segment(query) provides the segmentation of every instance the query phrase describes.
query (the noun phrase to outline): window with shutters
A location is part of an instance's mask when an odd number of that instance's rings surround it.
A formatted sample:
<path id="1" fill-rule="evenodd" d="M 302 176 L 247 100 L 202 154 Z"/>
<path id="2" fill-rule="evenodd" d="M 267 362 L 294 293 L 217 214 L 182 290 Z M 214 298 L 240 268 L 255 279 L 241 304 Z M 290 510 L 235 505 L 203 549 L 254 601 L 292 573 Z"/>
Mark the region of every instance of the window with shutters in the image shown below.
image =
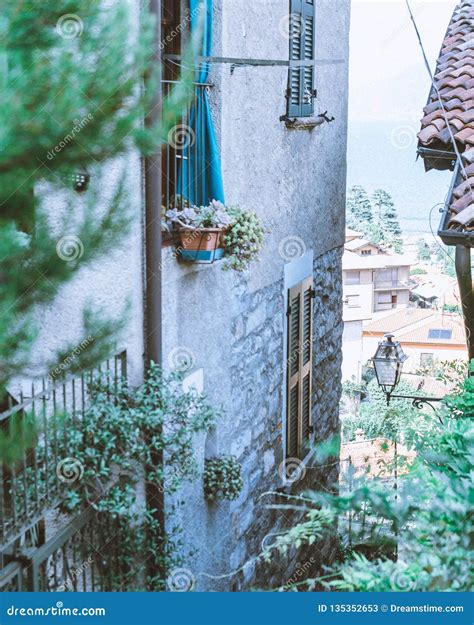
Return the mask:
<path id="1" fill-rule="evenodd" d="M 287 416 L 286 439 L 286 458 L 303 458 L 308 453 L 312 430 L 311 405 L 312 379 L 312 344 L 313 322 L 313 301 L 314 295 L 312 277 L 309 277 L 288 291 L 288 324 L 287 328 L 288 344 L 287 379 Z"/>
<path id="2" fill-rule="evenodd" d="M 290 48 L 289 55 L 290 61 L 314 60 L 314 44 L 315 0 L 290 0 Z M 287 113 L 289 117 L 307 117 L 313 115 L 314 109 L 313 103 L 314 95 L 314 65 L 292 67 L 290 62 L 287 97 L 288 101 Z"/>

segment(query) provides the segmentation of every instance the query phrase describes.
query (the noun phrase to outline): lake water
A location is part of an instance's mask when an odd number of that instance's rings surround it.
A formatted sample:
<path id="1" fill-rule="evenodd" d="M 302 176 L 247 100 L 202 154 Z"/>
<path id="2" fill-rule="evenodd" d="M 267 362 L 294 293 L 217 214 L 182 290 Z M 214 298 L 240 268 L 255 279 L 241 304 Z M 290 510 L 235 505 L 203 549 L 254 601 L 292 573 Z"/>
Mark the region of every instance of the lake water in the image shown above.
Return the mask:
<path id="1" fill-rule="evenodd" d="M 451 183 L 452 172 L 433 170 L 425 173 L 422 159 L 415 160 L 417 143 L 416 134 L 419 130 L 419 124 L 400 122 L 375 122 L 349 121 L 348 155 L 348 187 L 358 184 L 363 186 L 370 193 L 379 188 L 386 190 L 393 197 L 404 235 L 430 234 L 429 220 L 431 211 L 431 221 L 433 232 L 437 231 L 440 218 L 439 209 L 443 204 Z"/>

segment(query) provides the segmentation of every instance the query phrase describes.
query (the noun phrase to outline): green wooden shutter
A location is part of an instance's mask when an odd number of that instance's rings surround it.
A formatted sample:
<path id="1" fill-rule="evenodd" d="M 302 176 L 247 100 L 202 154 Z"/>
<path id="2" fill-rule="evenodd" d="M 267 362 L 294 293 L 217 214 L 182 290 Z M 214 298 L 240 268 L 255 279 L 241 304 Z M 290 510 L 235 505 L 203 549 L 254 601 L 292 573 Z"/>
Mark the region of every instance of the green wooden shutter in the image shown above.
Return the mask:
<path id="1" fill-rule="evenodd" d="M 291 0 L 290 7 L 290 45 L 289 56 L 290 60 L 314 60 L 314 31 L 315 11 L 314 0 Z M 288 76 L 288 102 L 287 113 L 289 117 L 311 116 L 313 112 L 314 66 L 290 68 Z"/>
<path id="2" fill-rule="evenodd" d="M 301 58 L 304 60 L 314 60 L 314 23 L 315 19 L 314 10 L 314 0 L 303 0 L 302 9 L 303 20 L 304 26 L 302 34 L 302 51 Z M 314 66 L 302 67 L 301 74 L 301 116 L 311 116 L 314 110 L 313 103 L 314 79 Z"/>
<path id="3" fill-rule="evenodd" d="M 289 306 L 288 323 L 288 353 L 287 376 L 287 449 L 286 454 L 288 458 L 303 458 L 307 453 L 312 430 L 311 411 L 312 367 L 312 344 L 313 322 L 312 316 L 313 300 L 312 277 L 310 277 L 289 290 L 288 299 Z"/>
<path id="4" fill-rule="evenodd" d="M 303 14 L 302 10 L 303 0 L 291 0 L 290 13 L 290 41 L 289 60 L 300 60 L 302 55 L 302 39 L 301 34 L 304 29 L 303 22 Z M 288 117 L 300 117 L 302 113 L 301 104 L 301 97 L 302 81 L 301 68 L 290 69 L 289 68 L 288 88 Z"/>

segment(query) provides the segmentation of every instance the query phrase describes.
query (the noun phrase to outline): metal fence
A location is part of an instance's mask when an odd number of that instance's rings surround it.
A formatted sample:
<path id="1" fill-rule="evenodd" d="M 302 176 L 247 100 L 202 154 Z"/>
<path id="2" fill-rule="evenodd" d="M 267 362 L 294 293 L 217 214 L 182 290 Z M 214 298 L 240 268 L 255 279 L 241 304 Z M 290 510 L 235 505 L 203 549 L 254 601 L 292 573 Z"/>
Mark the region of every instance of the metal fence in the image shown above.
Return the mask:
<path id="1" fill-rule="evenodd" d="M 163 149 L 162 160 L 162 186 L 163 204 L 165 208 L 176 207 L 181 209 L 188 204 L 205 205 L 209 200 L 204 187 L 205 173 L 208 156 L 206 152 L 207 146 L 205 131 L 205 117 L 203 113 L 203 104 L 205 93 L 209 93 L 211 87 L 210 83 L 195 83 L 193 87 L 194 93 L 188 106 L 179 123 L 170 130 L 167 143 Z M 168 95 L 178 82 L 174 80 L 164 80 L 162 83 L 164 95 Z M 183 169 L 184 162 L 188 165 Z"/>
<path id="2" fill-rule="evenodd" d="M 358 440 L 343 446 L 343 453 L 340 462 L 340 475 L 339 490 L 341 495 L 349 495 L 358 488 L 369 482 L 380 482 L 389 488 L 393 488 L 393 497 L 397 496 L 399 477 L 396 446 L 384 439 L 372 439 L 370 440 Z M 339 517 L 339 533 L 341 537 L 343 546 L 351 551 L 356 551 L 371 559 L 381 557 L 395 558 L 397 550 L 396 537 L 393 532 L 390 521 L 381 518 L 373 513 L 370 506 L 362 504 L 358 513 L 350 509 Z"/>
<path id="3" fill-rule="evenodd" d="M 100 537 L 110 534 L 110 527 L 104 527 L 112 521 L 103 516 L 94 518 L 94 529 L 88 526 L 93 511 L 80 515 L 64 529 L 46 528 L 46 516 L 69 494 L 68 481 L 62 472 L 75 469 L 68 450 L 71 436 L 79 430 L 89 401 L 91 384 L 100 377 L 115 385 L 120 378 L 126 379 L 126 353 L 122 352 L 96 368 L 80 375 L 55 381 L 42 380 L 40 384 L 32 384 L 30 397 L 20 393 L 18 400 L 8 397 L 8 409 L 0 414 L 0 431 L 5 440 L 12 444 L 2 445 L 3 456 L 0 462 L 0 590 L 51 590 L 66 582 L 69 572 L 74 569 L 78 554 L 83 552 L 88 530 L 96 533 L 89 537 L 89 544 L 101 545 Z M 98 572 L 97 561 L 88 574 L 84 573 L 87 587 L 92 590 L 96 587 L 94 571 Z M 99 574 L 101 590 L 105 583 Z M 78 576 L 72 583 L 78 585 L 80 581 Z M 109 565 L 106 570 L 113 572 Z"/>

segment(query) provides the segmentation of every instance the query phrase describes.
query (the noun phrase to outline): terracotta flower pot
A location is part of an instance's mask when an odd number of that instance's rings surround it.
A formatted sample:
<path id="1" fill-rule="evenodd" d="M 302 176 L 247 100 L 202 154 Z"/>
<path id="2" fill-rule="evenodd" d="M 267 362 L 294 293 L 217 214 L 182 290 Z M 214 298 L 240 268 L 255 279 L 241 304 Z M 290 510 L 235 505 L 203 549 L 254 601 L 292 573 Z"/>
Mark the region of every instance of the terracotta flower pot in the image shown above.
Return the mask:
<path id="1" fill-rule="evenodd" d="M 223 257 L 222 239 L 226 229 L 224 228 L 206 228 L 194 229 L 182 227 L 179 229 L 180 235 L 180 256 L 183 260 L 195 262 L 212 262 Z"/>
<path id="2" fill-rule="evenodd" d="M 181 227 L 180 230 L 181 241 L 182 247 L 186 250 L 196 250 L 209 251 L 219 249 L 222 237 L 225 231 L 223 228 L 209 228 L 193 229 Z"/>

